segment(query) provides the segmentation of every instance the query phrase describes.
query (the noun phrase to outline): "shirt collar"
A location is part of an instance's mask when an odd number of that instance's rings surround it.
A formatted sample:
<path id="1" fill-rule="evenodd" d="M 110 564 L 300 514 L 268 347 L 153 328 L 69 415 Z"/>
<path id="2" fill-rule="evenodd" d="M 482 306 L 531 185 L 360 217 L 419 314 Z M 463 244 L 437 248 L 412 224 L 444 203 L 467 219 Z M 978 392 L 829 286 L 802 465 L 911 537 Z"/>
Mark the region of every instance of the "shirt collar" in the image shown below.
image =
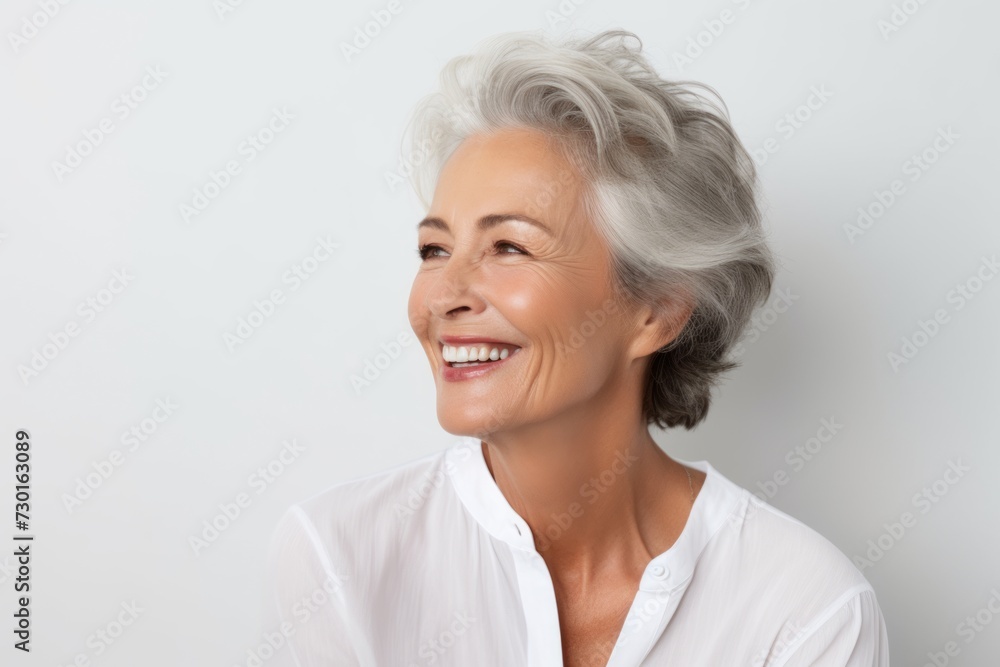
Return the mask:
<path id="1" fill-rule="evenodd" d="M 648 565 L 640 583 L 640 591 L 668 591 L 685 584 L 693 574 L 696 563 L 707 543 L 734 515 L 738 502 L 746 492 L 725 477 L 705 460 L 691 461 L 674 459 L 706 474 L 706 479 L 696 498 L 688 519 L 679 537 L 669 549 L 653 558 Z M 458 496 L 472 517 L 491 535 L 514 548 L 537 553 L 530 529 L 525 521 L 508 503 L 489 471 L 478 438 L 466 437 L 448 449 L 445 455 L 445 467 Z"/>

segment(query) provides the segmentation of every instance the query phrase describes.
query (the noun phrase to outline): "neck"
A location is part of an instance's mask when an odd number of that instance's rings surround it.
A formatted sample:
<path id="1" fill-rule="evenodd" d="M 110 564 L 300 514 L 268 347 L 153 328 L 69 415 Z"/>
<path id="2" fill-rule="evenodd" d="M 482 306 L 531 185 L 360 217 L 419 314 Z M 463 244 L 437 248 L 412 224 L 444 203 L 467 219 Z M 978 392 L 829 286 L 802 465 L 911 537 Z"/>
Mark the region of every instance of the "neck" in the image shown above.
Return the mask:
<path id="1" fill-rule="evenodd" d="M 544 422 L 488 435 L 481 444 L 488 467 L 505 498 L 531 528 L 537 549 L 555 576 L 558 571 L 586 579 L 606 568 L 625 568 L 641 571 L 650 560 L 670 547 L 685 524 L 691 505 L 691 492 L 685 469 L 666 455 L 652 439 L 633 396 L 600 395 L 567 413 Z"/>

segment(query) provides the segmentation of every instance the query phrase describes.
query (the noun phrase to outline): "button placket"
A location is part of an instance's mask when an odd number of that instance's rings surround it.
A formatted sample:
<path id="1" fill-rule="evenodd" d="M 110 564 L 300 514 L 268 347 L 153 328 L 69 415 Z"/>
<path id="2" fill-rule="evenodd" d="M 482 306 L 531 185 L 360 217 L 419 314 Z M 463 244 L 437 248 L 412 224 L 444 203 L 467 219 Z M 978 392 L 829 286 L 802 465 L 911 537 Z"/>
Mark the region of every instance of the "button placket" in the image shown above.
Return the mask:
<path id="1" fill-rule="evenodd" d="M 513 552 L 527 632 L 527 642 L 528 648 L 527 667 L 548 667 L 562 664 L 562 652 L 560 628 L 554 587 L 550 574 L 544 561 L 534 549 L 520 549 L 515 548 Z M 529 532 L 526 539 L 532 540 Z"/>

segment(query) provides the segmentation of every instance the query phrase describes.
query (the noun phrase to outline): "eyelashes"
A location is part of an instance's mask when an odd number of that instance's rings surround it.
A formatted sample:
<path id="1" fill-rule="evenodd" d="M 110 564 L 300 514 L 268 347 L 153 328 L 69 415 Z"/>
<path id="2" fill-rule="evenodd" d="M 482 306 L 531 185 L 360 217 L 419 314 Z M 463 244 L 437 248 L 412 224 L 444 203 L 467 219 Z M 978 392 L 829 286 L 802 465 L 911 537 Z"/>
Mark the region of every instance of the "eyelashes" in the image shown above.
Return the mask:
<path id="1" fill-rule="evenodd" d="M 417 249 L 417 253 L 420 259 L 426 261 L 430 257 L 432 252 L 437 249 L 440 249 L 440 246 L 435 245 L 431 244 L 420 245 Z"/>
<path id="2" fill-rule="evenodd" d="M 531 256 L 524 249 L 512 243 L 505 241 L 498 241 L 493 244 L 492 248 L 495 254 L 521 254 Z M 417 247 L 417 253 L 422 262 L 435 257 L 440 257 L 443 255 L 433 254 L 440 250 L 444 249 L 440 246 L 435 244 L 424 244 Z M 513 248 L 517 252 L 513 253 L 500 249 L 504 247 Z"/>

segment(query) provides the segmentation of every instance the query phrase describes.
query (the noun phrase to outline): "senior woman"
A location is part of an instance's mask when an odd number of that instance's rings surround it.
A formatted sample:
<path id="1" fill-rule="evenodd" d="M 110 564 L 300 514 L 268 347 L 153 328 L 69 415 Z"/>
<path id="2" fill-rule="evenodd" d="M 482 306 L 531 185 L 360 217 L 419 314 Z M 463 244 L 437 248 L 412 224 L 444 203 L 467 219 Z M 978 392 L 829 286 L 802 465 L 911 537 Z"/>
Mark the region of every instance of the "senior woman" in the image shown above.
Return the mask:
<path id="1" fill-rule="evenodd" d="M 886 630 L 872 587 L 846 556 L 818 533 L 731 482 L 706 461 L 673 460 L 655 443 L 649 426 L 692 428 L 706 417 L 712 384 L 735 363 L 728 357 L 754 309 L 769 293 L 775 266 L 761 229 L 753 164 L 708 88 L 662 80 L 648 63 L 634 34 L 612 31 L 555 42 L 534 33 L 502 34 L 445 66 L 439 91 L 419 105 L 409 137 L 422 165 L 412 180 L 427 210 L 417 229 L 420 262 L 409 299 L 409 320 L 431 364 L 440 425 L 463 439 L 443 451 L 367 477 L 341 483 L 290 508 L 275 532 L 271 554 L 288 664 L 405 667 L 420 665 L 542 667 L 608 665 L 873 667 L 889 665 Z"/>

